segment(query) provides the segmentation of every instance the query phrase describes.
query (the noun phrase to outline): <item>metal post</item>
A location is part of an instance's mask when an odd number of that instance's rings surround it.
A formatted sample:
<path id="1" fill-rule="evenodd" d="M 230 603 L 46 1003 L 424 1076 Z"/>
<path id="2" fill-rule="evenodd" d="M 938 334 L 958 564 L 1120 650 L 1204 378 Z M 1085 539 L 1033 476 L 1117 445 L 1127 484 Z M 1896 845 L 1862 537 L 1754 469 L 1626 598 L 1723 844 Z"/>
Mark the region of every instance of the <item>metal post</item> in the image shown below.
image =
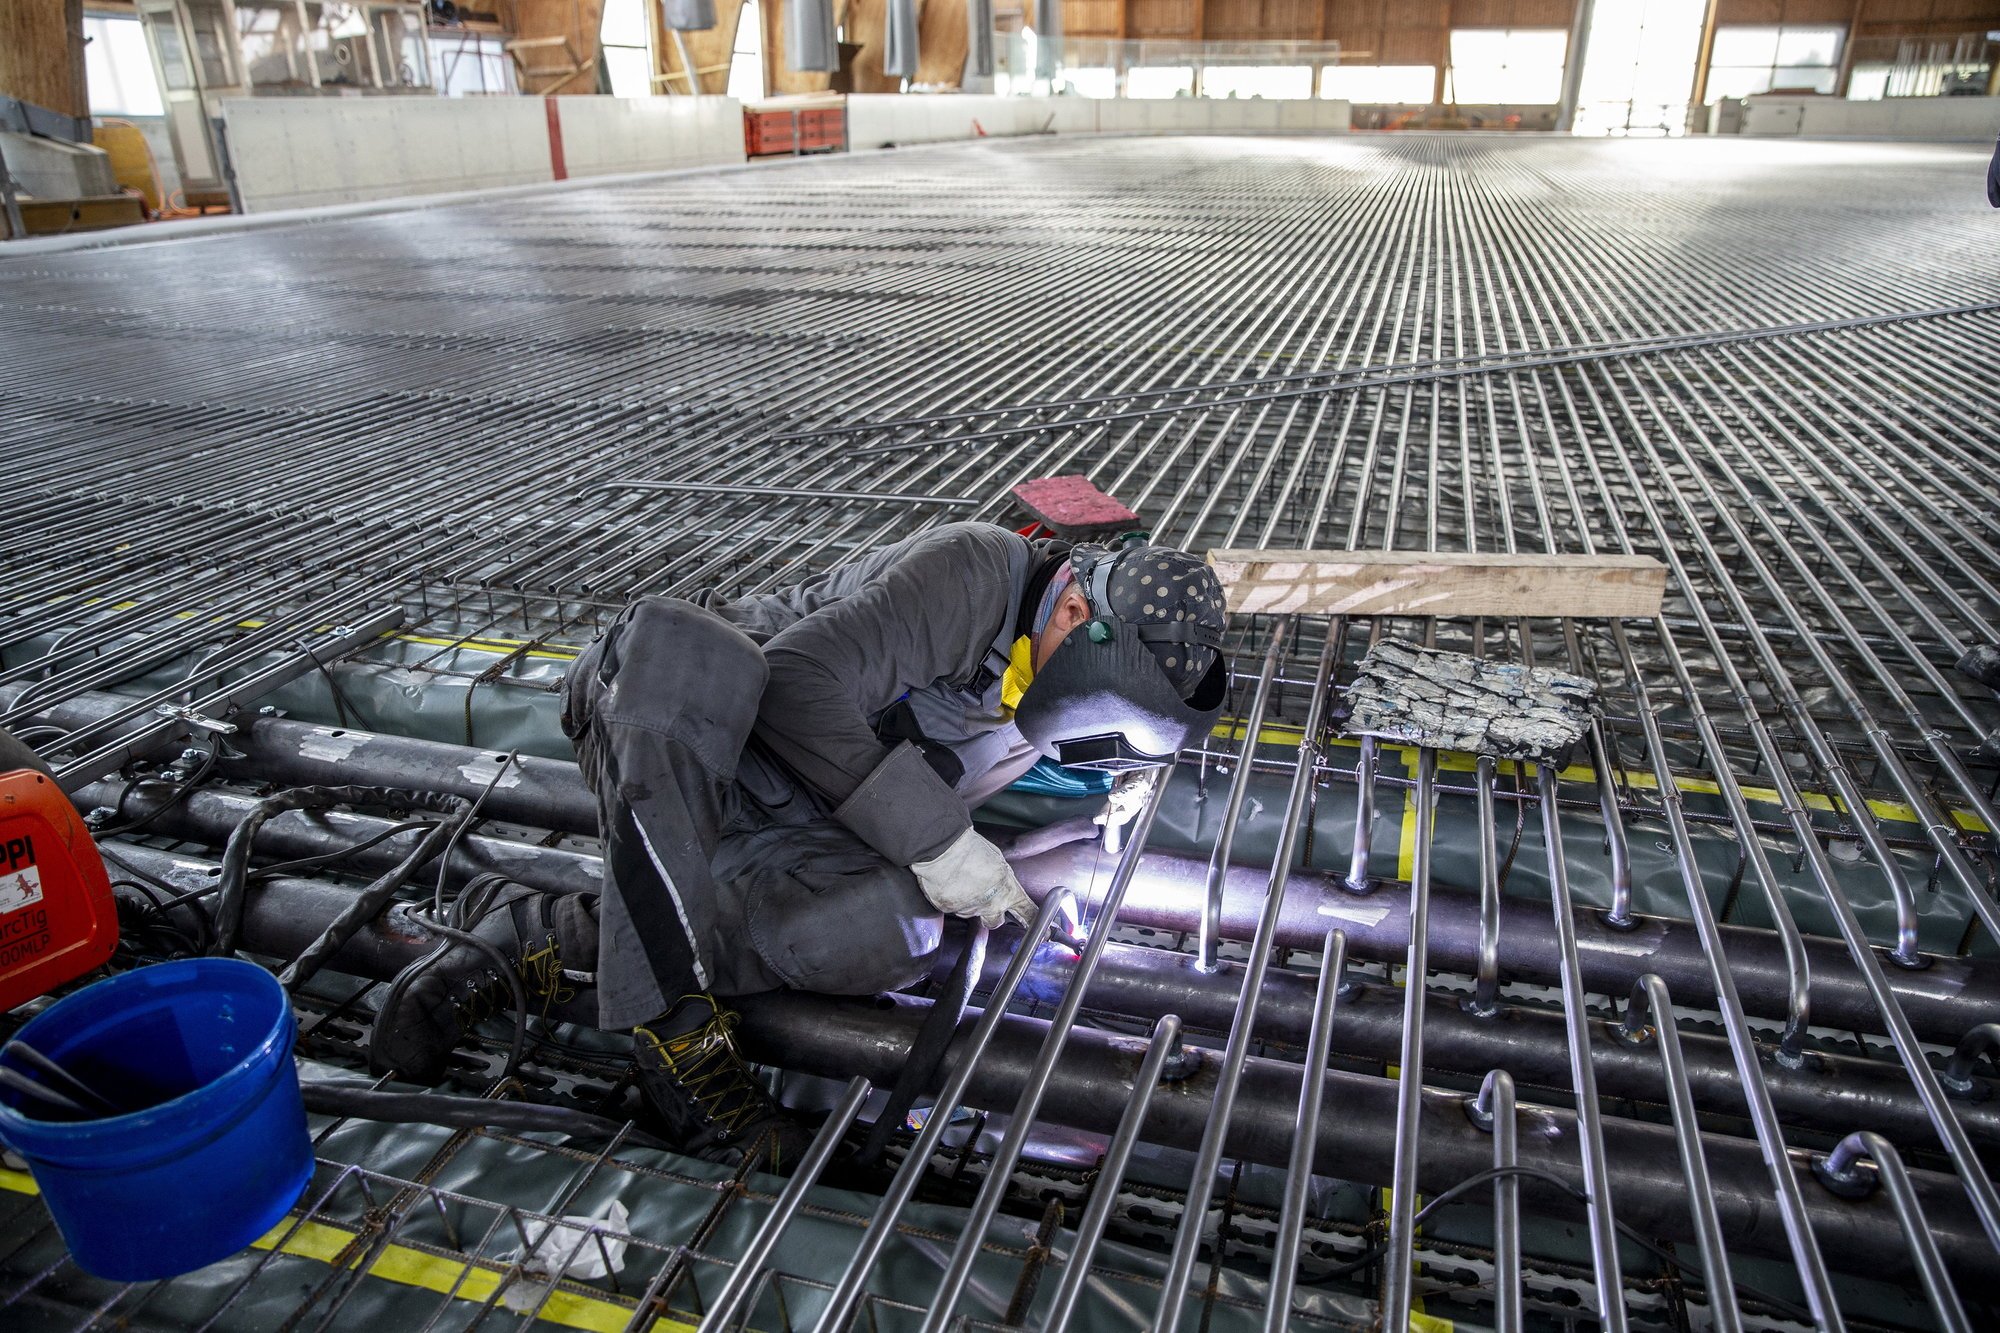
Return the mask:
<path id="1" fill-rule="evenodd" d="M 1573 132 L 1586 61 L 1590 27 L 1594 13 L 1594 0 L 1576 0 L 1567 48 L 1562 86 L 1554 128 L 1557 133 Z"/>

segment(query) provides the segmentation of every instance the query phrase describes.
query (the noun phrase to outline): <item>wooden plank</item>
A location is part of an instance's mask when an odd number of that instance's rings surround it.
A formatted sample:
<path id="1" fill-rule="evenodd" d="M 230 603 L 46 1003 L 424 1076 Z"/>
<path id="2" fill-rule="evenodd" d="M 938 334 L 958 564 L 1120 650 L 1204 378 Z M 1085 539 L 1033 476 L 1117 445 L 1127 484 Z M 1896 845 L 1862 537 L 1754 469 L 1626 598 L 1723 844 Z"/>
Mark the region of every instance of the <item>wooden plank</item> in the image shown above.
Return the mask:
<path id="1" fill-rule="evenodd" d="M 138 195 L 120 194 L 68 200 L 41 200 L 21 198 L 18 203 L 27 235 L 52 235 L 138 224 L 145 220 L 144 202 Z M 5 234 L 5 218 L 0 215 L 0 236 Z"/>
<path id="2" fill-rule="evenodd" d="M 1495 553 L 1364 552 L 1273 550 L 1210 550 L 1207 558 L 1224 587 L 1229 611 L 1239 613 L 1464 616 L 1653 617 L 1659 613 L 1666 582 L 1666 568 L 1652 557 L 1613 555 L 1510 555 Z"/>

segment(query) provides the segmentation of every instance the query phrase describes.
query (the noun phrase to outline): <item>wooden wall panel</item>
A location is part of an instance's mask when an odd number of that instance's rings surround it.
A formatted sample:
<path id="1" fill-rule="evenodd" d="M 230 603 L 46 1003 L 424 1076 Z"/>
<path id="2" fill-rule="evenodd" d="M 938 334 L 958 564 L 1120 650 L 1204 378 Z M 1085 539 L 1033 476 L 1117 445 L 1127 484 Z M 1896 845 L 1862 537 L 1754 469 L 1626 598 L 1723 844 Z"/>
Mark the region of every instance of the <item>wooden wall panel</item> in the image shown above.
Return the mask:
<path id="1" fill-rule="evenodd" d="M 1783 0 L 1782 22 L 1791 23 L 1845 26 L 1854 14 L 1854 0 Z"/>
<path id="2" fill-rule="evenodd" d="M 89 114 L 84 55 L 82 0 L 0 0 L 0 92 L 69 117 L 83 117 Z"/>
<path id="3" fill-rule="evenodd" d="M 1569 28 L 1573 18 L 1574 7 L 1570 0 L 1515 0 L 1514 11 L 1509 22 L 1514 27 Z"/>
<path id="4" fill-rule="evenodd" d="M 2000 0 L 1861 0 L 1858 29 L 1864 36 L 1899 29 L 1912 35 L 1928 32 L 1948 33 L 1982 31 L 2000 26 Z M 1720 0 L 1717 19 L 1720 24 L 1785 23 L 1846 24 L 1855 13 L 1852 0 Z"/>
<path id="5" fill-rule="evenodd" d="M 920 60 L 916 83 L 941 87 L 957 87 L 961 85 L 968 51 L 969 35 L 964 0 L 918 0 Z"/>
<path id="6" fill-rule="evenodd" d="M 1314 40 L 1320 19 L 1312 0 L 1207 0 L 1205 37 L 1211 40 Z"/>
<path id="7" fill-rule="evenodd" d="M 587 71 L 571 76 L 553 74 L 523 79 L 523 93 L 592 94 L 600 90 L 600 72 L 597 67 L 603 0 L 514 0 L 510 7 L 498 11 L 507 29 L 518 39 L 566 38 L 568 46 L 523 50 L 521 63 L 529 68 L 562 67 L 573 57 L 580 64 L 592 66 Z"/>
<path id="8" fill-rule="evenodd" d="M 1499 28 L 1507 27 L 1515 9 L 1512 0 L 1456 0 L 1452 7 L 1452 25 L 1458 27 L 1476 27 Z"/>
<path id="9" fill-rule="evenodd" d="M 1445 63 L 1447 38 L 1439 29 L 1384 29 L 1372 46 L 1342 44 L 1344 50 L 1373 50 L 1377 54 L 1361 63 L 1388 65 L 1425 65 L 1440 66 Z"/>
<path id="10" fill-rule="evenodd" d="M 881 69 L 886 26 L 886 0 L 849 0 L 846 7 L 844 41 L 861 47 L 853 61 L 851 91 L 858 93 L 893 93 L 901 90 L 901 79 L 885 76 Z"/>
<path id="11" fill-rule="evenodd" d="M 1195 0 L 1128 0 L 1128 36 L 1132 38 L 1168 38 L 1191 39 L 1195 36 L 1194 30 L 1196 9 Z"/>
<path id="12" fill-rule="evenodd" d="M 1066 36 L 1114 38 L 1118 36 L 1120 15 L 1126 0 L 1065 0 L 1062 17 L 1063 29 Z"/>

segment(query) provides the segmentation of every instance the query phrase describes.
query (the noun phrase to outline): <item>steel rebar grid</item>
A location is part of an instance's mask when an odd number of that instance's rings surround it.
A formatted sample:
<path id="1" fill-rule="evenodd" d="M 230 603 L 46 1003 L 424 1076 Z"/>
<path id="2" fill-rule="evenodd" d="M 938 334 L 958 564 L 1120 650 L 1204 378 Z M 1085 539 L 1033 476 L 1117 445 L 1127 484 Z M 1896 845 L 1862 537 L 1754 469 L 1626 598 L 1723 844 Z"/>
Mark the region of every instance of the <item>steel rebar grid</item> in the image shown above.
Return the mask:
<path id="1" fill-rule="evenodd" d="M 55 702 L 116 666 L 220 648 L 237 625 L 308 604 L 307 590 L 386 586 L 403 597 L 431 680 L 474 700 L 635 592 L 769 587 L 926 521 L 901 502 L 752 495 L 746 488 L 967 499 L 993 517 L 1011 480 L 1069 468 L 1086 471 L 1178 543 L 1637 551 L 1675 557 L 1674 602 L 1656 624 L 1509 628 L 1499 651 L 1564 659 L 1601 680 L 1614 724 L 1591 744 L 1593 802 L 1558 797 L 1540 814 L 1604 829 L 1607 873 L 1565 848 L 1589 909 L 1617 907 L 1617 825 L 1663 831 L 1697 931 L 1736 909 L 1700 853 L 1722 829 L 1734 834 L 1792 968 L 1786 1053 L 1811 1057 L 1794 910 L 1843 919 L 1852 962 L 1866 969 L 1871 940 L 1944 967 L 1990 919 L 1992 768 L 1972 747 L 1996 723 L 1992 699 L 1949 671 L 1961 649 L 1997 642 L 2000 404 L 1989 241 L 1951 200 L 1955 150 L 1741 143 L 1606 145 L 1414 138 L 1340 143 L 1018 145 L 600 192 L 588 216 L 547 201 L 455 210 L 453 254 L 431 254 L 407 217 L 200 244 L 0 267 L 0 389 L 27 447 L 7 501 L 0 667 Z M 1060 408 L 976 445 L 869 456 L 830 436 L 744 448 L 775 435 L 847 423 L 1004 407 L 1147 394 L 1175 409 L 1091 425 Z M 1720 946 L 1712 947 L 1719 1011 L 1815 1313 L 1831 1327 L 1838 1307 L 1803 1222 L 1757 1051 Z M 738 496 L 585 496 L 610 479 L 737 487 Z M 1959 1116 L 1901 1041 L 1913 1091 L 1949 1142 Z M 1266 368 L 1340 390 L 1241 401 Z M 1531 367 L 1541 352 L 1643 343 L 1675 348 Z M 1731 342 L 1730 332 L 1880 318 L 1886 321 Z M 1443 646 L 1490 646 L 1486 627 L 1439 626 Z M 1284 670 L 1274 720 L 1297 720 L 1296 669 Z M 1399 367 L 1457 364 L 1476 373 L 1413 379 Z M 1717 787 L 1720 810 L 1690 809 L 1692 783 Z M 1400 788 L 1387 770 L 1362 772 L 1361 794 Z M 1870 884 L 1826 848 L 1859 850 Z M 1506 843 L 1504 826 L 1479 818 L 1481 843 Z M 1885 890 L 1898 908 L 1853 918 Z M 1975 1200 L 1983 1172 L 1959 1152 Z"/>

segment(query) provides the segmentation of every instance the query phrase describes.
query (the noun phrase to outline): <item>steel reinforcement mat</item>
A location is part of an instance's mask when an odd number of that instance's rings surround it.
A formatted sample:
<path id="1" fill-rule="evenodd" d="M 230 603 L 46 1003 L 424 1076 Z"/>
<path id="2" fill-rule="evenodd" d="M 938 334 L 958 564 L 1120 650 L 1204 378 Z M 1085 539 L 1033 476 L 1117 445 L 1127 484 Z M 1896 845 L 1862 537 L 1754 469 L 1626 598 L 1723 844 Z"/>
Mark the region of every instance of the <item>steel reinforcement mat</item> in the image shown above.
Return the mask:
<path id="1" fill-rule="evenodd" d="M 1904 1014 L 1916 992 L 1995 956 L 1996 699 L 1954 665 L 2000 638 L 2000 221 L 1981 200 L 1983 155 L 1961 147 L 1722 140 L 1587 142 L 1469 135 L 1287 140 L 1046 140 L 855 156 L 67 254 L 0 254 L 0 386 L 12 461 L 0 512 L 0 715 L 77 783 L 106 776 L 135 753 L 108 722 L 50 724 L 51 709 L 106 689 L 213 713 L 310 687 L 345 720 L 344 674 L 383 730 L 488 745 L 508 725 L 548 748 L 547 692 L 564 659 L 632 595 L 769 588 L 933 521 L 1016 518 L 1006 491 L 1023 478 L 1082 471 L 1176 545 L 1652 554 L 1670 567 L 1665 614 L 1634 621 L 1238 621 L 1236 725 L 1200 758 L 1224 779 L 1194 846 L 1213 845 L 1244 725 L 1262 737 L 1261 864 L 1304 827 L 1308 864 L 1397 903 L 1420 928 L 1404 969 L 1428 972 L 1423 923 L 1461 922 L 1475 955 L 1428 1004 L 1560 1013 L 1571 1062 L 1582 1293 L 1604 1323 L 1782 1321 L 1785 1307 L 1837 1327 L 1854 1265 L 1828 1265 L 1814 1236 L 1837 1189 L 1933 1207 L 1891 1243 L 1911 1322 L 1963 1326 L 1947 1273 L 2000 1245 L 1993 1120 L 1975 1117 L 1990 1009 Z M 1332 704 L 1365 647 L 1386 634 L 1584 673 L 1599 683 L 1606 715 L 1562 772 L 1337 741 Z M 1377 1254 L 1360 1270 L 1393 1326 L 1426 1293 L 1518 1320 L 1507 1175 L 1476 1280 L 1412 1269 L 1428 1080 L 1477 1079 L 1484 1067 L 1425 1068 L 1426 987 L 1405 987 L 1404 1046 L 1373 1066 L 1389 1097 Z M 1738 995 L 1723 967 L 1690 1016 L 1743 1086 L 1732 1106 L 1685 1100 L 1667 990 L 1586 990 L 1574 929 L 1641 911 L 1711 937 L 1719 922 L 1761 931 L 1788 964 Z M 1676 1129 L 1690 1209 L 1680 1267 L 1620 1242 L 1615 1148 L 1625 1113 Z M 1807 1077 L 1833 1051 L 1892 1076 L 1920 1134 L 1841 1140 L 1781 1121 L 1762 1082 Z M 1783 1220 L 1779 1303 L 1729 1297 L 1737 1215 L 1703 1208 L 1702 1141 L 1759 1144 L 1766 1166 L 1729 1180 Z M 1661 1049 L 1664 1097 L 1600 1116 L 1588 1025 L 1616 1001 L 1622 1038 Z M 1553 905 L 1550 990 L 1521 992 L 1483 914 L 1520 885 Z M 1873 1017 L 1829 1030 L 1811 1012 L 1808 942 L 1850 969 Z M 1145 1306 L 1179 1310 L 1202 1230 L 1181 1225 Z M 1205 1215 L 1222 1129 L 1198 1148 L 1185 1217 Z M 1446 873 L 1468 896 L 1431 902 L 1436 824 L 1459 830 Z M 1264 980 L 1255 947 L 1224 981 L 1250 997 Z M 1226 1070 L 1251 1049 L 1247 1017 L 1214 1054 Z M 1521 1184 L 1520 1207 L 1568 1218 L 1564 1201 Z M 970 1270 L 952 1265 L 934 1323 L 949 1318 Z M 1241 929 L 1254 945 L 1278 938 L 1277 906 Z M 1285 1212 L 1303 1209 L 1306 1161 L 1284 1177 Z M 200 735 L 169 715 L 146 743 Z M 1291 1216 L 1272 1252 L 1299 1252 Z M 1311 949 L 1272 974 L 1316 969 Z"/>

